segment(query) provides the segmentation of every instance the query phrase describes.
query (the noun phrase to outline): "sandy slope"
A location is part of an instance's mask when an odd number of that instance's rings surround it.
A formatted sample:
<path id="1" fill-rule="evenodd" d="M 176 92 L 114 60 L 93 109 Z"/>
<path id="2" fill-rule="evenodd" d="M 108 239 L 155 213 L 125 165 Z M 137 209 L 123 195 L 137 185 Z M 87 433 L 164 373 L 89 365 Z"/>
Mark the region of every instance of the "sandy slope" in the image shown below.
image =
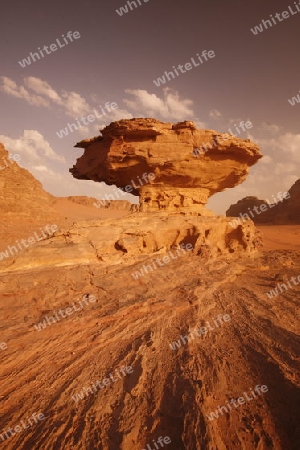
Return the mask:
<path id="1" fill-rule="evenodd" d="M 128 211 L 105 209 L 107 208 L 98 208 L 94 206 L 88 206 L 77 204 L 65 198 L 56 197 L 52 203 L 51 208 L 55 213 L 48 216 L 50 217 L 38 218 L 33 215 L 30 217 L 24 217 L 18 218 L 18 214 L 5 214 L 1 216 L 0 239 L 0 251 L 2 251 L 9 245 L 20 239 L 30 237 L 35 231 L 39 232 L 40 228 L 44 228 L 47 224 L 51 225 L 56 223 L 59 228 L 65 228 L 71 226 L 75 221 L 112 218 L 116 218 L 116 219 L 128 214 Z"/>
<path id="2" fill-rule="evenodd" d="M 170 436 L 171 444 L 164 447 L 173 450 L 277 449 L 295 450 L 300 437 L 297 416 L 297 371 L 296 360 L 298 351 L 296 305 L 300 290 L 299 285 L 272 299 L 265 294 L 280 280 L 300 275 L 300 251 L 282 250 L 295 235 L 296 229 L 281 233 L 265 228 L 266 241 L 273 250 L 251 259 L 240 259 L 234 262 L 221 261 L 211 264 L 199 257 L 190 255 L 178 259 L 137 280 L 132 277 L 132 271 L 141 268 L 141 262 L 133 267 L 118 266 L 103 270 L 97 265 L 0 276 L 1 340 L 8 344 L 7 351 L 0 350 L 1 366 L 1 404 L 0 431 L 18 425 L 22 419 L 36 412 L 43 412 L 47 419 L 1 443 L 3 449 L 141 450 L 160 436 Z M 97 295 L 97 302 L 39 332 L 32 326 L 42 319 L 78 300 L 86 293 Z M 258 385 L 268 385 L 268 392 L 213 421 L 207 419 L 207 414 Z M 168 345 L 207 321 L 211 321 L 220 314 L 230 314 L 230 321 L 174 351 Z M 123 366 L 133 366 L 132 373 L 76 403 L 71 397 L 84 388 Z"/>
<path id="3" fill-rule="evenodd" d="M 78 220 L 84 220 L 104 218 L 118 218 L 124 216 L 126 213 L 126 211 L 120 211 L 103 208 L 99 208 L 99 209 L 95 206 L 87 206 L 75 203 L 71 201 L 66 198 L 62 198 L 56 197 L 53 207 L 63 219 L 65 217 Z"/>

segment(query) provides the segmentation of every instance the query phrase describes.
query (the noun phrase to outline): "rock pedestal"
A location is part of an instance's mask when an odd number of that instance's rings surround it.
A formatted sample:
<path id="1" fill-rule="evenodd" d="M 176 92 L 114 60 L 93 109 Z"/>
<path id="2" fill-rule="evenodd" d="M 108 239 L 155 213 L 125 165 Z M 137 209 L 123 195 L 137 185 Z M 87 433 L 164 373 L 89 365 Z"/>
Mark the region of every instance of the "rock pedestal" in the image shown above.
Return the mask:
<path id="1" fill-rule="evenodd" d="M 79 142 L 76 146 L 84 148 L 84 153 L 70 171 L 75 178 L 92 180 L 116 186 L 140 197 L 141 211 L 165 211 L 191 214 L 208 215 L 205 206 L 210 196 L 227 188 L 232 188 L 245 180 L 250 167 L 263 157 L 257 145 L 230 135 L 218 133 L 212 130 L 199 130 L 193 122 L 165 123 L 152 119 L 132 119 L 115 122 L 104 128 L 101 136 Z M 145 176 L 150 173 L 155 174 L 152 180 Z M 198 148 L 206 149 L 201 152 L 194 152 Z"/>
<path id="2" fill-rule="evenodd" d="M 139 194 L 140 202 L 140 210 L 143 212 L 153 212 L 157 211 L 182 212 L 190 214 L 196 214 L 204 216 L 213 215 L 210 211 L 205 208 L 209 195 L 209 191 L 206 189 L 184 188 L 164 187 L 158 185 L 152 184 L 149 186 L 143 186 L 140 190 Z"/>

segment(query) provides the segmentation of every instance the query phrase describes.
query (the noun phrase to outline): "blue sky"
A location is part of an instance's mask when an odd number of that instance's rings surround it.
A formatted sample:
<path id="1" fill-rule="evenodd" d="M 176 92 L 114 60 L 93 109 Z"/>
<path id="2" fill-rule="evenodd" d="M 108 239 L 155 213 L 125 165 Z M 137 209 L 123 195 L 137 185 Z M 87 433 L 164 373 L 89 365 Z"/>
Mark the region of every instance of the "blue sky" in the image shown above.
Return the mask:
<path id="1" fill-rule="evenodd" d="M 252 122 L 253 128 L 240 136 L 250 138 L 261 146 L 264 158 L 251 169 L 248 179 L 240 186 L 215 195 L 209 202 L 209 207 L 218 213 L 224 213 L 230 204 L 247 195 L 267 198 L 287 189 L 299 178 L 300 146 L 299 118 L 300 104 L 290 105 L 288 99 L 298 94 L 300 89 L 299 64 L 300 12 L 254 36 L 250 29 L 277 12 L 286 11 L 293 2 L 272 0 L 247 2 L 235 0 L 229 2 L 188 0 L 170 1 L 149 0 L 120 17 L 115 10 L 126 4 L 125 0 L 112 0 L 104 4 L 91 0 L 77 4 L 72 1 L 30 2 L 15 1 L 6 6 L 0 29 L 1 72 L 0 87 L 1 121 L 0 140 L 10 152 L 21 154 L 21 164 L 40 180 L 46 190 L 58 196 L 75 195 L 88 195 L 100 198 L 113 189 L 104 184 L 73 179 L 69 171 L 83 150 L 73 148 L 77 141 L 97 135 L 100 129 L 114 120 L 136 117 L 153 117 L 163 121 L 193 120 L 201 127 L 223 132 L 242 120 Z M 204 50 L 214 50 L 216 57 L 172 80 L 158 88 L 153 81 L 174 67 L 186 63 Z M 80 117 L 89 115 L 107 102 L 117 102 L 118 108 L 110 114 L 60 139 L 56 133 Z M 69 31 L 80 33 L 80 37 L 25 67 L 18 63 L 32 52 L 63 39 Z"/>

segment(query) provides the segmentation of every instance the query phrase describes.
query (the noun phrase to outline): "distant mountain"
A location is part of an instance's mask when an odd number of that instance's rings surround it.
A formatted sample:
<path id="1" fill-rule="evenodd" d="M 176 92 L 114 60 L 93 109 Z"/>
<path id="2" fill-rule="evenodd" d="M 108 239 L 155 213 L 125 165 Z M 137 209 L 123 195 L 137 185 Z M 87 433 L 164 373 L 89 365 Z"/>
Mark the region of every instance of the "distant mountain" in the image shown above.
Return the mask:
<path id="1" fill-rule="evenodd" d="M 232 204 L 226 212 L 226 217 L 241 217 L 246 214 L 256 223 L 287 224 L 300 224 L 300 178 L 294 184 L 289 191 L 289 197 L 275 204 L 270 204 L 264 200 L 259 200 L 257 197 L 251 196 L 246 197 L 234 204 Z"/>

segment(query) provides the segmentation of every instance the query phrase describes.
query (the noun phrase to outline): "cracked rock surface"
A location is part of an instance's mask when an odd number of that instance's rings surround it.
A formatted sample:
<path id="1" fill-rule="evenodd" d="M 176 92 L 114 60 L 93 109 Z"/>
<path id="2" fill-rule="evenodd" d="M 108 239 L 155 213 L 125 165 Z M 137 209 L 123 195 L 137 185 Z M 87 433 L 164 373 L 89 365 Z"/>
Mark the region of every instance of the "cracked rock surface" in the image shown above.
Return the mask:
<path id="1" fill-rule="evenodd" d="M 161 122 L 154 119 L 140 118 L 120 121 L 112 123 L 101 131 L 101 136 L 79 142 L 76 146 L 84 148 L 84 153 L 70 171 L 75 178 L 91 180 L 117 186 L 124 189 L 129 185 L 133 186 L 132 194 L 139 195 L 141 211 L 164 211 L 190 213 L 202 215 L 208 215 L 205 205 L 210 196 L 227 188 L 235 187 L 246 179 L 250 167 L 256 163 L 262 156 L 258 146 L 248 140 L 243 140 L 227 134 L 222 134 L 212 130 L 199 130 L 194 123 L 186 121 L 175 124 Z M 207 151 L 202 154 L 194 155 L 192 151 L 207 144 Z M 142 176 L 153 172 L 155 179 L 144 182 Z"/>

